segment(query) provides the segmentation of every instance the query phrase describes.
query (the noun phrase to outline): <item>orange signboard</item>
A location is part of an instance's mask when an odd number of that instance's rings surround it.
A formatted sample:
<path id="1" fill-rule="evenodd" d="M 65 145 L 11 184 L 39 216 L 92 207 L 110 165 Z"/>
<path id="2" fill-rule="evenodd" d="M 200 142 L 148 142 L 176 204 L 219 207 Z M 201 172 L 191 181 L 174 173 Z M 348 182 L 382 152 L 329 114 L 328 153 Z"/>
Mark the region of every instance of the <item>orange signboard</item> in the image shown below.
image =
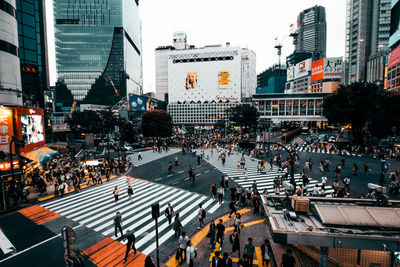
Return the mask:
<path id="1" fill-rule="evenodd" d="M 319 60 L 312 62 L 311 67 L 311 82 L 321 80 L 323 79 L 324 71 L 324 59 L 319 59 Z"/>
<path id="2" fill-rule="evenodd" d="M 7 107 L 3 107 L 1 108 L 0 109 L 0 151 L 2 151 L 7 154 L 10 153 L 10 144 L 13 134 L 14 136 L 13 125 L 12 112 L 12 108 Z"/>
<path id="3" fill-rule="evenodd" d="M 9 162 L 0 162 L 0 171 L 6 171 L 11 170 L 11 163 Z M 19 167 L 19 160 L 13 160 L 13 168 L 14 170 L 19 169 L 20 165 Z"/>

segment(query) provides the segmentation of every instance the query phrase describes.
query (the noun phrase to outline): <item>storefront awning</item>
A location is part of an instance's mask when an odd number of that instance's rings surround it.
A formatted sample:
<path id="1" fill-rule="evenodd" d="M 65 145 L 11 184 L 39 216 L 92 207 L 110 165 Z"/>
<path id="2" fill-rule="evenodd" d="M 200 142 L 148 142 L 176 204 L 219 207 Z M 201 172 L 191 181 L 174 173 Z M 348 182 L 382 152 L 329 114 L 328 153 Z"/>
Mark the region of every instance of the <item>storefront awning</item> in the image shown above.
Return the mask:
<path id="1" fill-rule="evenodd" d="M 34 150 L 21 155 L 22 156 L 34 161 L 41 163 L 41 164 L 46 162 L 50 160 L 56 155 L 59 153 L 45 146 L 44 146 Z"/>

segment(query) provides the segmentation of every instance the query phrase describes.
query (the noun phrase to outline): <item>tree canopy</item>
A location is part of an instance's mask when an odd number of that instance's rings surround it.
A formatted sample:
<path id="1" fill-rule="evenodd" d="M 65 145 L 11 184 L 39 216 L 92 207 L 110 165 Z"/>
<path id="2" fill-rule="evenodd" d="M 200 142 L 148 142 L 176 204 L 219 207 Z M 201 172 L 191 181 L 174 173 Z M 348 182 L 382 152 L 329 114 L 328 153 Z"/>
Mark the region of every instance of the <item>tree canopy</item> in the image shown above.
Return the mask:
<path id="1" fill-rule="evenodd" d="M 229 109 L 227 111 L 230 121 L 234 123 L 236 126 L 247 127 L 256 127 L 259 114 L 256 108 L 248 104 L 243 104 L 236 106 Z"/>
<path id="2" fill-rule="evenodd" d="M 172 135 L 172 130 L 173 126 L 172 119 L 171 115 L 167 112 L 163 110 L 154 110 L 152 111 L 147 111 L 142 114 L 142 134 L 147 137 L 168 137 Z"/>
<path id="3" fill-rule="evenodd" d="M 355 143 L 361 142 L 363 133 L 367 130 L 376 137 L 383 137 L 391 133 L 392 126 L 399 126 L 400 122 L 399 116 L 395 116 L 400 113 L 400 107 L 399 103 L 400 95 L 393 94 L 381 89 L 377 85 L 370 83 L 354 83 L 346 86 L 340 86 L 337 91 L 325 97 L 323 109 L 325 115 L 329 122 L 338 123 L 351 123 L 352 127 L 352 132 Z"/>

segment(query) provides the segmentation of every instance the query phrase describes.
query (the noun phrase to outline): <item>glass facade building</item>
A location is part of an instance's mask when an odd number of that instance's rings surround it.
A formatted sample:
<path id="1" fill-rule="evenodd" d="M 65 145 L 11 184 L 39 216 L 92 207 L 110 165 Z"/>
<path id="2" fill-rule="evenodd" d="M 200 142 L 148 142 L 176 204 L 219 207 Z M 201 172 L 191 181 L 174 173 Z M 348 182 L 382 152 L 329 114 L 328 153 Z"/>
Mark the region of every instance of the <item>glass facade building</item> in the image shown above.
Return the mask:
<path id="1" fill-rule="evenodd" d="M 44 108 L 44 90 L 49 89 L 49 77 L 48 72 L 46 36 L 45 15 L 44 0 L 16 0 L 16 13 L 18 24 L 18 29 L 19 49 L 18 53 L 20 60 L 21 81 L 22 87 L 24 105 L 33 106 Z"/>
<path id="2" fill-rule="evenodd" d="M 76 100 L 84 100 L 88 103 L 96 99 L 95 95 L 99 95 L 97 89 L 103 90 L 103 94 L 94 104 L 110 104 L 118 100 L 118 95 L 122 97 L 129 93 L 141 93 L 142 81 L 141 36 L 141 22 L 139 16 L 139 2 L 130 0 L 54 0 L 56 63 L 58 78 L 66 84 Z"/>

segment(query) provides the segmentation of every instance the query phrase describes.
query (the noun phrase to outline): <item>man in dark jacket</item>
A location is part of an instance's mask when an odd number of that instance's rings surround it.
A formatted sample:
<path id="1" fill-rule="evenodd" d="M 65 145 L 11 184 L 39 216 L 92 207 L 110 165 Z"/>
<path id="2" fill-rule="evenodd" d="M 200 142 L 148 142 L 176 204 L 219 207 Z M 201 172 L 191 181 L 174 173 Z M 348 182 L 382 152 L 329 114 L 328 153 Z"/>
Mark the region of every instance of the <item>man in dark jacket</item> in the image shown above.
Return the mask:
<path id="1" fill-rule="evenodd" d="M 136 252 L 135 243 L 135 236 L 133 232 L 128 230 L 128 231 L 125 238 L 123 240 L 128 239 L 126 251 L 124 260 L 122 261 L 125 263 L 127 259 L 128 255 L 129 252 L 131 248 L 134 250 L 134 254 L 132 255 L 135 255 L 137 251 Z"/>

